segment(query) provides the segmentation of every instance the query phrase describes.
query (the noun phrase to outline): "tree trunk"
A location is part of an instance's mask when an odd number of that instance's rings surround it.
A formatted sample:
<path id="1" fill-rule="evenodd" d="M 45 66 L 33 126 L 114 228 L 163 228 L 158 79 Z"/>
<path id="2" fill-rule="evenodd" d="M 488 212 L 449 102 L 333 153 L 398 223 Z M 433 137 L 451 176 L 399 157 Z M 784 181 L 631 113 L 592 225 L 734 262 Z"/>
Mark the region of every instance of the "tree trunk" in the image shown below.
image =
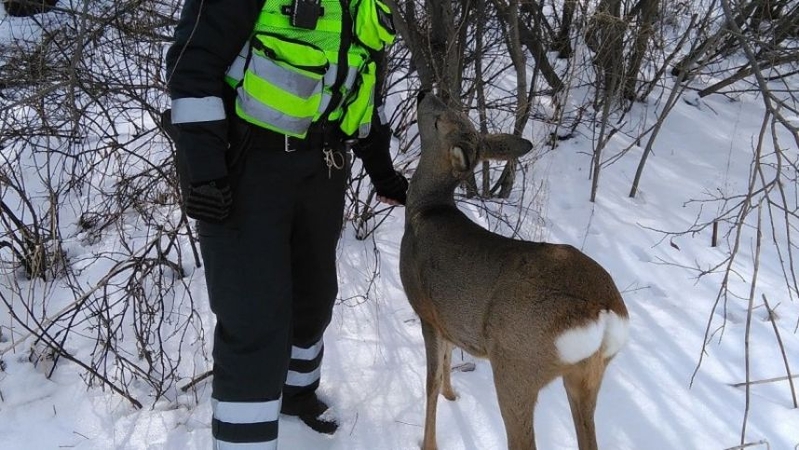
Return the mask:
<path id="1" fill-rule="evenodd" d="M 621 0 L 601 0 L 594 15 L 591 19 L 586 34 L 586 43 L 591 50 L 595 52 L 594 62 L 597 68 L 598 89 L 604 91 L 605 102 L 615 100 L 623 75 L 624 68 L 623 49 L 623 39 L 626 25 L 621 16 Z"/>
<path id="2" fill-rule="evenodd" d="M 558 34 L 553 43 L 553 50 L 558 51 L 558 58 L 565 59 L 571 57 L 573 50 L 571 44 L 571 28 L 576 7 L 577 1 L 575 0 L 565 0 L 564 2 L 560 27 Z"/>
<path id="3" fill-rule="evenodd" d="M 560 77 L 548 61 L 546 48 L 543 44 L 544 41 L 540 23 L 537 15 L 529 13 L 530 4 L 526 2 L 521 5 L 523 11 L 532 18 L 532 28 L 521 20 L 517 20 L 518 29 L 520 42 L 528 49 L 535 61 L 537 68 L 554 92 L 559 92 L 564 88 L 564 84 Z M 502 21 L 506 24 L 510 22 L 508 7 L 502 0 L 494 0 L 494 4 Z"/>
<path id="4" fill-rule="evenodd" d="M 654 32 L 653 26 L 659 6 L 659 0 L 640 0 L 636 8 L 638 11 L 638 29 L 634 39 L 633 50 L 625 75 L 623 93 L 623 97 L 628 100 L 632 101 L 636 101 L 636 87 L 641 66 L 645 55 Z"/>
<path id="5" fill-rule="evenodd" d="M 516 72 L 517 85 L 516 92 L 516 108 L 513 133 L 517 136 L 521 135 L 529 115 L 529 103 L 527 97 L 527 84 L 526 61 L 522 49 L 520 41 L 519 0 L 511 0 L 508 12 L 508 50 Z M 507 162 L 500 179 L 500 189 L 498 193 L 498 198 L 508 198 L 514 184 L 517 162 L 512 160 Z"/>

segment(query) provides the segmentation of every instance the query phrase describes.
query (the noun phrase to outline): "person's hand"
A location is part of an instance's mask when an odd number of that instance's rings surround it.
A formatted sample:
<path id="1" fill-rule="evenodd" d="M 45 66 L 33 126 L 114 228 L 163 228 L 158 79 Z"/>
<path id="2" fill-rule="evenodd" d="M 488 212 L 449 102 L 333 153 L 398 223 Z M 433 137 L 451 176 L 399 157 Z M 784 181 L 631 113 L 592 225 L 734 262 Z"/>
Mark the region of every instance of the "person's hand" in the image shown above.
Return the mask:
<path id="1" fill-rule="evenodd" d="M 395 171 L 391 176 L 378 179 L 372 179 L 378 201 L 394 206 L 399 205 L 405 205 L 407 197 L 407 191 L 409 184 L 407 179 L 400 173 Z"/>
<path id="2" fill-rule="evenodd" d="M 379 201 L 393 206 L 398 205 L 405 205 L 409 183 L 405 177 L 394 169 L 390 153 L 391 128 L 384 124 L 373 127 L 372 131 L 366 139 L 362 139 L 353 149 L 354 153 L 361 159 L 365 170 L 372 182 Z"/>
<path id="3" fill-rule="evenodd" d="M 191 184 L 184 200 L 185 211 L 188 216 L 195 219 L 212 223 L 221 223 L 229 216 L 233 201 L 232 194 L 227 177 L 201 183 Z"/>

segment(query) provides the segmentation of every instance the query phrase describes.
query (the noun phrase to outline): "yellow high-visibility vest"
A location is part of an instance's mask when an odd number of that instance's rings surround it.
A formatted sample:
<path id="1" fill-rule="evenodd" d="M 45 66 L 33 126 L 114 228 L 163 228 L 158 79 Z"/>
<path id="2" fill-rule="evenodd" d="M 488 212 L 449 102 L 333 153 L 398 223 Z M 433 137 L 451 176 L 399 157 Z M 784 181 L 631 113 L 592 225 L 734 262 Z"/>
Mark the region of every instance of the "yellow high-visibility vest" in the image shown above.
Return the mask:
<path id="1" fill-rule="evenodd" d="M 346 136 L 360 137 L 368 135 L 374 108 L 376 65 L 372 55 L 393 42 L 395 36 L 390 10 L 381 0 L 317 0 L 319 14 L 313 29 L 292 26 L 292 0 L 266 0 L 260 14 L 250 39 L 226 73 L 227 82 L 237 90 L 236 111 L 239 116 L 250 123 L 291 136 L 304 138 L 311 124 L 322 119 L 337 123 Z"/>

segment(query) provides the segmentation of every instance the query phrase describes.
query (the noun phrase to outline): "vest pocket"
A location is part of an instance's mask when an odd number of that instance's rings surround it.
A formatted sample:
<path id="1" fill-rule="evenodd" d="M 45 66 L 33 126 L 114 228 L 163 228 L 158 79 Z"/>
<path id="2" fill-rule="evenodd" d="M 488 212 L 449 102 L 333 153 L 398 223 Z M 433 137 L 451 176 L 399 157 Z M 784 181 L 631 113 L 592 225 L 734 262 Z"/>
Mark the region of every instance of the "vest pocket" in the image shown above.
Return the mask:
<path id="1" fill-rule="evenodd" d="M 257 125 L 291 136 L 304 137 L 308 127 L 317 115 L 323 100 L 323 81 L 330 64 L 324 52 L 317 47 L 307 43 L 295 41 L 269 33 L 258 33 L 253 36 L 251 43 L 252 48 L 242 82 L 238 87 L 237 112 L 246 120 Z"/>
<path id="2" fill-rule="evenodd" d="M 359 0 L 353 9 L 355 34 L 358 40 L 367 47 L 373 50 L 382 50 L 385 46 L 390 44 L 394 41 L 396 32 L 394 28 L 391 10 L 386 4 L 379 0 Z"/>
<path id="3" fill-rule="evenodd" d="M 348 135 L 356 135 L 360 138 L 364 138 L 369 135 L 372 118 L 374 110 L 374 99 L 377 67 L 375 61 L 367 61 L 359 71 L 359 76 L 353 88 L 349 97 L 345 102 L 344 109 L 344 114 L 341 120 L 341 129 Z"/>

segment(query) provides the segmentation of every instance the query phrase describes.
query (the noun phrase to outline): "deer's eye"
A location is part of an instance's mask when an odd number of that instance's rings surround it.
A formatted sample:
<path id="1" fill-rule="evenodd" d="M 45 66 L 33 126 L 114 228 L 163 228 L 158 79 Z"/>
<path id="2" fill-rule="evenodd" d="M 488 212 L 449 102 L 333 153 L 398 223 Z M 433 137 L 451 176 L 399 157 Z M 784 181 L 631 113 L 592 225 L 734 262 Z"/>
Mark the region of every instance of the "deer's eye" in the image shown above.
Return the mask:
<path id="1" fill-rule="evenodd" d="M 434 122 L 434 127 L 437 131 L 438 129 L 438 118 L 436 118 L 436 120 Z"/>

